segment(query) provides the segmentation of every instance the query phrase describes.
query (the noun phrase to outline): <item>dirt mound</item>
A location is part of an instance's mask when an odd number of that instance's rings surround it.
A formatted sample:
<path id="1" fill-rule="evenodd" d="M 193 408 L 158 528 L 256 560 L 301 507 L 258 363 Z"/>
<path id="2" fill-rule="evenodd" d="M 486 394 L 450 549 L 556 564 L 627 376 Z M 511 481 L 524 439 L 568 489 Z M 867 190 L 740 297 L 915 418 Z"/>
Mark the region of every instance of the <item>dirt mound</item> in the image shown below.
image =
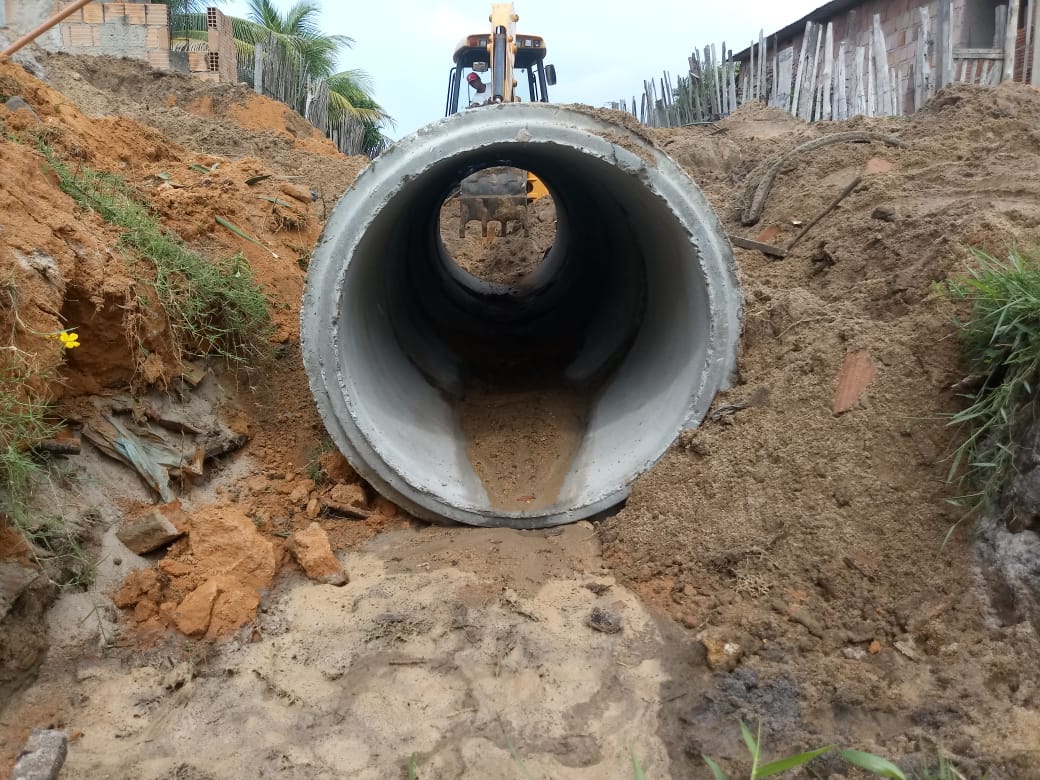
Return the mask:
<path id="1" fill-rule="evenodd" d="M 1040 92 L 1011 83 L 995 90 L 961 87 L 945 91 L 916 117 L 800 126 L 784 137 L 745 130 L 762 112 L 741 112 L 712 131 L 672 132 L 664 141 L 700 181 L 730 232 L 782 245 L 857 175 L 865 178 L 852 194 L 781 262 L 747 250 L 736 249 L 746 299 L 745 328 L 736 386 L 715 403 L 719 414 L 675 445 L 656 468 L 639 480 L 626 507 L 603 527 L 608 560 L 676 618 L 700 629 L 720 628 L 749 655 L 745 665 L 763 681 L 784 677 L 798 685 L 798 727 L 764 715 L 764 733 L 771 741 L 864 740 L 882 753 L 928 751 L 928 739 L 938 739 L 959 756 L 982 756 L 1019 778 L 1037 773 L 1036 699 L 1035 640 L 1012 625 L 991 625 L 981 617 L 968 533 L 958 532 L 944 548 L 943 537 L 961 515 L 948 504 L 945 457 L 957 439 L 941 415 L 959 407 L 950 386 L 961 377 L 953 311 L 934 284 L 965 268 L 970 246 L 1002 254 L 1008 245 L 1034 246 L 1040 238 L 1040 136 L 1036 132 Z M 906 147 L 843 143 L 809 153 L 780 175 L 759 225 L 740 226 L 746 181 L 756 182 L 771 161 L 804 140 L 834 131 L 860 128 L 896 135 Z M 848 354 L 864 352 L 877 374 L 851 412 L 836 415 L 831 406 Z M 849 707 L 884 711 L 886 724 L 865 734 L 846 714 Z M 1001 727 L 977 729 L 967 725 L 981 720 Z"/>

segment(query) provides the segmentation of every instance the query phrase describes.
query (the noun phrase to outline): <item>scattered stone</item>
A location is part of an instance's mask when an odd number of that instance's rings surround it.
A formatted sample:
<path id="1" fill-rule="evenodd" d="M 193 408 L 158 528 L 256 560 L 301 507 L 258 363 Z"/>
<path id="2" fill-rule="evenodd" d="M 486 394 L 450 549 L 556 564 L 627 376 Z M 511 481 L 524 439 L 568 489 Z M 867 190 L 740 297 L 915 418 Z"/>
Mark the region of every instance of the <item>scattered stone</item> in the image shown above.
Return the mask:
<path id="1" fill-rule="evenodd" d="M 182 577 L 191 574 L 193 570 L 191 566 L 185 562 L 173 559 L 167 557 L 159 561 L 158 568 L 164 573 L 170 577 Z"/>
<path id="2" fill-rule="evenodd" d="M 847 647 L 843 649 L 842 653 L 845 658 L 851 660 L 861 660 L 866 657 L 866 651 L 860 647 Z"/>
<path id="3" fill-rule="evenodd" d="M 305 510 L 308 517 L 312 519 L 317 517 L 320 512 L 320 501 L 316 498 L 311 498 L 308 503 Z"/>
<path id="4" fill-rule="evenodd" d="M 290 501 L 294 504 L 301 504 L 307 501 L 309 496 L 315 485 L 314 481 L 310 479 L 306 479 L 296 483 L 289 496 Z"/>
<path id="5" fill-rule="evenodd" d="M 68 736 L 64 731 L 49 729 L 34 729 L 16 762 L 10 780 L 54 780 L 58 775 L 66 759 Z"/>
<path id="6" fill-rule="evenodd" d="M 272 543 L 261 535 L 251 520 L 235 508 L 224 507 L 217 510 L 195 514 L 189 537 L 190 546 L 199 570 L 225 574 L 235 577 L 244 585 L 259 589 L 270 587 L 278 564 Z"/>
<path id="7" fill-rule="evenodd" d="M 316 522 L 312 522 L 306 529 L 296 532 L 291 538 L 290 549 L 297 561 L 311 579 L 330 585 L 341 586 L 349 583 L 349 577 L 333 552 L 326 531 Z"/>
<path id="8" fill-rule="evenodd" d="M 611 611 L 596 607 L 591 612 L 586 621 L 586 624 L 593 629 L 600 632 L 610 634 L 619 633 L 622 629 L 622 619 L 620 615 Z"/>
<path id="9" fill-rule="evenodd" d="M 360 478 L 344 456 L 337 449 L 325 453 L 319 457 L 319 465 L 331 482 L 342 483 L 357 482 Z"/>
<path id="10" fill-rule="evenodd" d="M 717 635 L 710 634 L 706 635 L 702 634 L 700 640 L 706 651 L 706 661 L 708 666 L 712 671 L 721 672 L 731 672 L 736 668 L 744 653 L 743 647 L 736 642 Z"/>
<path id="11" fill-rule="evenodd" d="M 161 592 L 157 570 L 149 568 L 135 571 L 130 574 L 113 597 L 113 603 L 120 608 L 127 608 L 135 606 L 139 602 L 145 599 L 154 601 L 159 599 Z"/>
<path id="12" fill-rule="evenodd" d="M 259 603 L 259 595 L 253 588 L 245 586 L 236 578 L 228 576 L 214 576 L 186 596 L 174 611 L 173 620 L 178 630 L 188 636 L 204 636 L 215 637 L 223 635 L 251 621 L 255 616 Z"/>
<path id="13" fill-rule="evenodd" d="M 912 639 L 908 638 L 907 639 L 894 642 L 895 649 L 912 661 L 919 661 L 919 656 L 916 647 Z"/>
<path id="14" fill-rule="evenodd" d="M 40 572 L 13 561 L 0 562 L 0 621 L 4 618 L 24 591 L 36 578 Z"/>
<path id="15" fill-rule="evenodd" d="M 310 189 L 304 186 L 288 183 L 283 183 L 280 188 L 283 193 L 301 202 L 309 204 L 313 201 L 312 193 Z"/>
<path id="16" fill-rule="evenodd" d="M 174 614 L 174 623 L 178 630 L 189 637 L 204 635 L 208 629 L 215 601 L 218 594 L 218 587 L 215 579 L 211 579 L 187 595 L 178 606 Z"/>
<path id="17" fill-rule="evenodd" d="M 336 503 L 358 509 L 365 509 L 367 504 L 367 498 L 364 490 L 362 486 L 358 484 L 344 484 L 334 486 L 327 497 Z"/>
<path id="18" fill-rule="evenodd" d="M 165 512 L 157 508 L 142 517 L 124 520 L 122 527 L 116 533 L 117 538 L 129 549 L 136 554 L 141 555 L 154 551 L 174 541 L 184 535 L 183 531 L 177 528 Z"/>
<path id="19" fill-rule="evenodd" d="M 584 587 L 596 595 L 600 595 L 610 589 L 612 585 L 607 583 L 592 582 L 586 583 Z"/>
<path id="20" fill-rule="evenodd" d="M 889 222 L 894 222 L 896 219 L 896 211 L 892 206 L 886 205 L 882 205 L 877 207 L 873 210 L 871 215 L 873 219 Z"/>
<path id="21" fill-rule="evenodd" d="M 31 106 L 22 98 L 16 95 L 7 99 L 4 104 L 7 109 L 13 113 L 19 110 L 27 110 L 35 119 L 39 120 L 39 116 Z"/>
<path id="22" fill-rule="evenodd" d="M 882 649 L 881 643 L 875 639 L 870 644 L 868 648 L 869 654 L 876 655 L 880 653 Z"/>

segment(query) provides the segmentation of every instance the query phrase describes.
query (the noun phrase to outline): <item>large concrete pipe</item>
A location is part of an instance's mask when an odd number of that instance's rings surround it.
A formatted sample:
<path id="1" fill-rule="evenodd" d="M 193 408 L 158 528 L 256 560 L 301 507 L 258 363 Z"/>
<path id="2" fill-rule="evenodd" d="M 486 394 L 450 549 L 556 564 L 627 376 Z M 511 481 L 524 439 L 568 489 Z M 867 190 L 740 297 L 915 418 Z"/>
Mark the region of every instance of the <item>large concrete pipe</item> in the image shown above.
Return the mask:
<path id="1" fill-rule="evenodd" d="M 422 129 L 373 161 L 335 207 L 311 262 L 302 311 L 302 351 L 311 387 L 329 434 L 359 473 L 376 489 L 418 517 L 486 526 L 545 527 L 589 517 L 624 500 L 634 479 L 660 457 L 681 429 L 696 426 L 733 372 L 740 327 L 741 298 L 731 250 L 718 219 L 693 181 L 674 162 L 635 132 L 589 111 L 544 104 L 509 104 L 466 111 Z M 437 229 L 441 205 L 463 178 L 483 168 L 506 165 L 534 172 L 549 187 L 557 212 L 556 240 L 538 270 L 523 282 L 509 287 L 486 282 L 462 270 L 450 257 Z"/>

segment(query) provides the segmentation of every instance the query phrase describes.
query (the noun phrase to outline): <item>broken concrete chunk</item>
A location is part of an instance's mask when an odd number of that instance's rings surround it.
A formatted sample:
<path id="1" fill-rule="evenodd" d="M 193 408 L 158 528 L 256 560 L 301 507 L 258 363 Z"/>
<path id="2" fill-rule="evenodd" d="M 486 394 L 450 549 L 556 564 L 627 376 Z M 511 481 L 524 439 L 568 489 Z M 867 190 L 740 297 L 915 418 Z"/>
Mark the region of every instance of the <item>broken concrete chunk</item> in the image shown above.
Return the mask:
<path id="1" fill-rule="evenodd" d="M 333 552 L 326 532 L 318 523 L 313 522 L 305 529 L 297 532 L 291 537 L 290 548 L 294 556 L 309 577 L 323 583 L 338 586 L 347 584 L 349 577 Z"/>
<path id="2" fill-rule="evenodd" d="M 11 776 L 11 780 L 54 780 L 58 775 L 66 759 L 68 737 L 64 731 L 49 729 L 36 729 L 32 733 L 16 762 Z"/>
<path id="3" fill-rule="evenodd" d="M 0 621 L 4 618 L 22 593 L 37 578 L 39 571 L 13 561 L 0 562 Z"/>
<path id="4" fill-rule="evenodd" d="M 117 538 L 133 552 L 140 555 L 148 553 L 160 548 L 183 536 L 184 532 L 176 527 L 169 517 L 161 509 L 156 509 L 142 517 L 125 520 L 122 526 L 116 533 Z"/>

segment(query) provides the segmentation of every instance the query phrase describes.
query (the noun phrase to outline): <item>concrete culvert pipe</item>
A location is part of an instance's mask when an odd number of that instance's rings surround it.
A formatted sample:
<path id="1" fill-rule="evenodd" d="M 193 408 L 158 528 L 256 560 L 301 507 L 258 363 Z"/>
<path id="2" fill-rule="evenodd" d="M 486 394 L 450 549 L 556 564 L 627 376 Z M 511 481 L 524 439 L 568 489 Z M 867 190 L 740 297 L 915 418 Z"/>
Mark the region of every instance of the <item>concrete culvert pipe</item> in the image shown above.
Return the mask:
<path id="1" fill-rule="evenodd" d="M 729 242 L 703 194 L 672 160 L 634 132 L 595 113 L 545 104 L 511 104 L 466 111 L 421 129 L 375 160 L 337 204 L 311 261 L 302 311 L 302 350 L 311 387 L 329 434 L 359 473 L 381 493 L 418 517 L 486 526 L 539 528 L 577 520 L 613 507 L 627 496 L 632 481 L 661 456 L 681 429 L 697 426 L 735 367 L 741 299 Z M 535 173 L 548 187 L 557 212 L 556 239 L 538 270 L 513 286 L 490 283 L 462 271 L 449 254 L 438 230 L 440 207 L 466 176 L 491 166 L 511 166 Z"/>

